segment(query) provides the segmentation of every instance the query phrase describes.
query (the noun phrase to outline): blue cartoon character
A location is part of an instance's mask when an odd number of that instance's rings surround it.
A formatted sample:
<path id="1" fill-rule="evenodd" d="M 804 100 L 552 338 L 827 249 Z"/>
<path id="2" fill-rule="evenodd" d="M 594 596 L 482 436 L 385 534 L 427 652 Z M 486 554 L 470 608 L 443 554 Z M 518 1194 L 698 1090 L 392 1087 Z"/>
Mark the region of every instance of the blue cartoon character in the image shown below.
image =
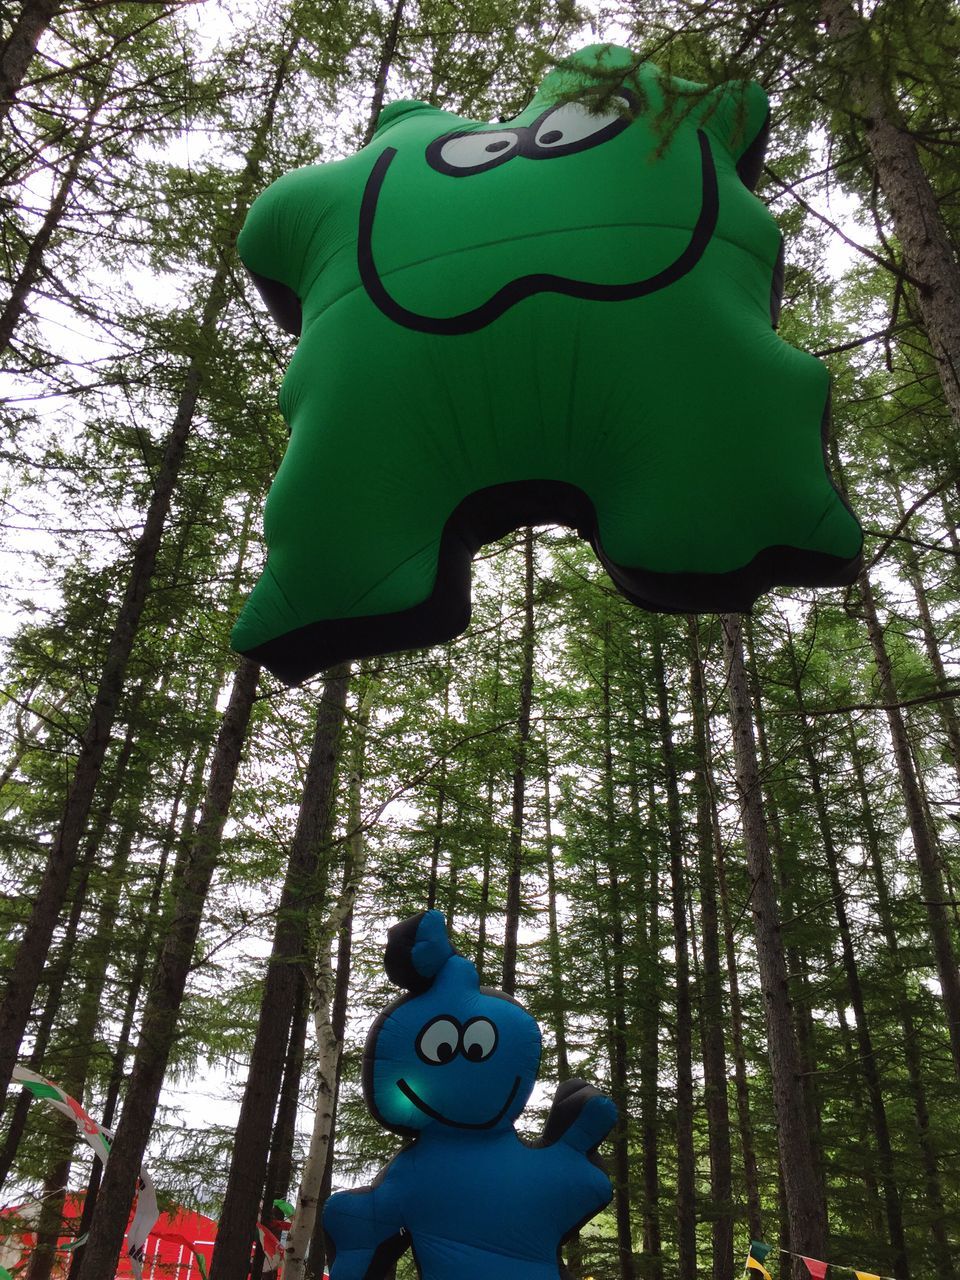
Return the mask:
<path id="1" fill-rule="evenodd" d="M 330 1196 L 323 1216 L 333 1280 L 374 1280 L 387 1275 L 397 1258 L 410 1246 L 422 1280 L 554 1280 L 567 1274 L 560 1260 L 560 1245 L 611 1200 L 611 1185 L 594 1152 L 617 1120 L 614 1102 L 581 1080 L 569 1080 L 559 1086 L 541 1138 L 533 1144 L 520 1138 L 513 1127 L 536 1082 L 542 1041 L 536 1021 L 509 995 L 480 985 L 476 967 L 451 947 L 441 913 L 428 910 L 390 929 L 384 965 L 391 980 L 411 993 L 385 1008 L 369 1032 L 363 1060 L 363 1090 L 372 1115 L 386 1128 L 415 1139 L 387 1165 L 371 1186 Z"/>

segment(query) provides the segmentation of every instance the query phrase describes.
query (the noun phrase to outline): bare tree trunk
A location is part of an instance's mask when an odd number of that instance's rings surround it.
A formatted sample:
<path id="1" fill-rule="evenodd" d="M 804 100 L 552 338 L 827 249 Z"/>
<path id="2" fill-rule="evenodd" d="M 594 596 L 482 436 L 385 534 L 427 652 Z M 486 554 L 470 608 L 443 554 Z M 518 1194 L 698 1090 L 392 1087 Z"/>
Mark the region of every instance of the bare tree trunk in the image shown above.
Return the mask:
<path id="1" fill-rule="evenodd" d="M 508 994 L 514 994 L 516 987 L 517 939 L 521 909 L 524 815 L 527 763 L 533 688 L 534 648 L 534 548 L 533 529 L 527 526 L 524 536 L 524 623 L 521 638 L 521 665 L 517 729 L 512 786 L 511 826 L 509 834 L 504 956 L 502 974 L 502 990 Z"/>
<path id="2" fill-rule="evenodd" d="M 854 1012 L 860 1069 L 866 1086 L 877 1150 L 877 1164 L 883 1191 L 889 1237 L 893 1252 L 894 1273 L 898 1280 L 910 1280 L 899 1188 L 896 1181 L 891 1140 L 873 1041 L 869 1026 L 839 867 L 839 859 L 829 818 L 820 769 L 811 741 L 811 728 L 805 713 L 805 702 L 792 636 L 788 636 L 787 649 L 793 680 L 793 691 L 799 719 L 800 741 L 815 809 L 822 850 L 827 864 L 850 1002 Z"/>
<path id="3" fill-rule="evenodd" d="M 901 1041 L 916 1125 L 918 1144 L 925 1177 L 925 1194 L 938 1274 L 943 1280 L 956 1280 L 957 1272 L 947 1232 L 947 1214 L 937 1155 L 930 1132 L 930 1115 L 924 1079 L 919 1029 L 910 1002 L 906 965 L 902 957 L 884 871 L 880 835 L 875 822 L 864 770 L 862 755 L 855 731 L 851 724 L 848 737 L 866 847 L 876 892 L 876 908 L 887 952 L 897 979 L 896 1011 L 902 1030 Z"/>
<path id="4" fill-rule="evenodd" d="M 806 1123 L 800 1060 L 795 1037 L 792 1008 L 766 823 L 763 811 L 751 709 L 751 699 L 743 655 L 738 615 L 723 615 L 724 645 L 728 666 L 730 712 L 745 851 L 751 883 L 751 903 L 761 989 L 763 993 L 772 1088 L 791 1248 L 798 1253 L 818 1258 L 826 1257 L 827 1235 L 827 1214 Z M 806 1268 L 800 1259 L 793 1259 L 793 1280 L 804 1280 Z"/>
<path id="5" fill-rule="evenodd" d="M 12 30 L 0 54 L 0 125 L 6 119 L 13 105 L 30 63 L 36 52 L 39 41 L 60 8 L 60 0 L 23 0 L 19 13 L 14 22 Z"/>
<path id="6" fill-rule="evenodd" d="M 91 149 L 91 140 L 98 115 L 105 99 L 109 81 L 106 75 L 87 111 L 80 136 L 75 144 L 66 168 L 41 224 L 33 238 L 8 299 L 0 314 L 0 353 L 5 352 L 24 312 L 28 298 L 41 273 L 45 251 L 62 218 L 82 164 Z"/>
<path id="7" fill-rule="evenodd" d="M 654 617 L 652 627 L 652 655 L 657 698 L 662 760 L 667 804 L 667 831 L 669 855 L 675 962 L 677 1205 L 678 1225 L 678 1280 L 696 1280 L 696 1198 L 693 1126 L 692 1017 L 689 969 L 689 951 L 686 912 L 686 878 L 683 854 L 683 823 L 659 618 Z"/>
<path id="8" fill-rule="evenodd" d="M 247 660 L 241 660 L 223 719 L 213 760 L 203 811 L 192 846 L 191 855 L 180 879 L 175 909 L 167 931 L 143 1017 L 141 1035 L 121 1115 L 79 1274 L 81 1280 L 102 1280 L 116 1269 L 129 1209 L 160 1094 L 208 889 L 220 852 L 221 840 L 256 692 L 260 668 Z"/>
<path id="9" fill-rule="evenodd" d="M 110 639 L 88 723 L 84 731 L 59 830 L 56 835 L 29 921 L 13 962 L 0 1013 L 0 1109 L 5 1100 L 11 1074 L 81 842 L 122 697 L 127 668 L 153 576 L 166 521 L 184 457 L 211 349 L 217 338 L 217 321 L 229 298 L 232 246 L 259 179 L 260 163 L 297 40 L 293 41 L 282 56 L 239 183 L 233 208 L 221 230 L 222 253 L 199 324 L 197 350 L 190 361 L 140 537 L 137 542 L 131 571 Z"/>
<path id="10" fill-rule="evenodd" d="M 944 887 L 934 842 L 927 821 L 903 715 L 899 707 L 892 669 L 869 578 L 865 572 L 860 578 L 860 592 L 868 633 L 872 646 L 896 762 L 931 932 L 947 1023 L 954 1069 L 960 1080 L 960 978 L 949 918 L 944 905 Z"/>
<path id="11" fill-rule="evenodd" d="M 225 1196 L 210 1271 L 210 1280 L 230 1280 L 247 1266 L 262 1194 L 273 1119 L 281 1082 L 298 981 L 298 969 L 305 961 L 310 919 L 320 907 L 317 897 L 321 852 L 329 840 L 337 770 L 349 679 L 349 663 L 343 663 L 328 671 L 317 710 L 315 732 L 305 780 L 303 796 L 278 909 L 271 956 L 267 970 L 254 1044 L 238 1123 Z"/>
<path id="12" fill-rule="evenodd" d="M 734 1280 L 732 1180 L 726 1067 L 724 999 L 721 964 L 710 779 L 711 766 L 706 721 L 707 698 L 696 619 L 688 616 L 689 675 L 695 759 L 694 783 L 697 803 L 697 857 L 703 962 L 700 1005 L 701 1009 L 705 1105 L 707 1114 L 711 1175 L 712 1251 L 712 1280 Z"/>
<path id="13" fill-rule="evenodd" d="M 352 753 L 348 811 L 349 834 L 343 884 L 339 898 L 318 931 L 318 948 L 311 981 L 313 1010 L 317 1041 L 317 1100 L 312 1132 L 297 1199 L 297 1207 L 288 1237 L 284 1268 L 284 1280 L 304 1280 L 307 1250 L 314 1230 L 331 1136 L 338 1065 L 342 1049 L 333 1021 L 333 1004 L 335 985 L 332 963 L 333 947 L 354 908 L 366 869 L 367 849 L 361 822 L 361 803 L 367 726 L 377 686 L 376 678 L 367 675 L 357 715 L 357 731 Z"/>
<path id="14" fill-rule="evenodd" d="M 645 841 L 648 864 L 638 884 L 638 920 L 647 922 L 641 930 L 643 947 L 641 968 L 638 977 L 638 1001 L 640 1021 L 640 1128 L 643 1189 L 643 1246 L 646 1268 L 651 1280 L 664 1280 L 660 1205 L 661 1193 L 659 1173 L 659 1096 L 661 1005 L 663 984 L 659 906 L 661 899 L 659 850 L 659 840 L 654 836 Z M 653 769 L 647 775 L 647 797 L 648 825 L 655 826 L 658 811 Z M 645 702 L 640 707 L 642 722 L 648 720 Z"/>
<path id="15" fill-rule="evenodd" d="M 829 41 L 845 73 L 849 104 L 859 116 L 879 181 L 887 202 L 907 271 L 916 283 L 915 299 L 935 357 L 944 394 L 955 423 L 960 423 L 960 270 L 936 197 L 921 163 L 915 139 L 900 123 L 893 86 L 885 82 L 877 65 L 869 23 L 848 0 L 821 0 L 820 10 L 829 34 Z"/>

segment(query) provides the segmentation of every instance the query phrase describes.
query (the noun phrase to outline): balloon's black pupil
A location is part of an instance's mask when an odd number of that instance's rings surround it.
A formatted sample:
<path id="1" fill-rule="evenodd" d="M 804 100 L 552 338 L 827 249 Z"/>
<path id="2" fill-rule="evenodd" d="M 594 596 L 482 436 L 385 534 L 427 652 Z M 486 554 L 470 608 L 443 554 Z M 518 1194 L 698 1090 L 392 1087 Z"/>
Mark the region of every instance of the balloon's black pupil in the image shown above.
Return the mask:
<path id="1" fill-rule="evenodd" d="M 483 1055 L 482 1046 L 476 1043 L 471 1045 L 466 1049 L 466 1053 L 469 1059 L 476 1061 L 481 1059 Z"/>
<path id="2" fill-rule="evenodd" d="M 550 130 L 540 138 L 541 143 L 551 144 L 562 139 L 563 135 L 562 130 Z"/>
<path id="3" fill-rule="evenodd" d="M 444 1062 L 450 1059 L 453 1055 L 454 1050 L 452 1045 L 447 1042 L 441 1042 L 437 1047 L 437 1057 Z"/>
<path id="4" fill-rule="evenodd" d="M 491 153 L 499 152 L 507 148 L 511 143 L 507 140 L 501 140 L 487 144 L 485 148 L 486 152 Z"/>

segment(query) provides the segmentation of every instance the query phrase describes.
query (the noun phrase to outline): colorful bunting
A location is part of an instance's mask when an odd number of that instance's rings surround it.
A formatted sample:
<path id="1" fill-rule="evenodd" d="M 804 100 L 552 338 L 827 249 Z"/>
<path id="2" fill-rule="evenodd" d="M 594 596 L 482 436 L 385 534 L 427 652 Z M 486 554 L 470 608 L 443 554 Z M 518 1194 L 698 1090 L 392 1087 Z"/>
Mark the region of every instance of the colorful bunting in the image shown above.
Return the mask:
<path id="1" fill-rule="evenodd" d="M 278 1198 L 273 1201 L 273 1207 L 280 1209 L 288 1218 L 292 1218 L 295 1213 L 295 1206 L 288 1201 L 282 1198 Z"/>
<path id="2" fill-rule="evenodd" d="M 855 1269 L 846 1265 L 826 1262 L 784 1249 L 776 1251 L 787 1257 L 799 1258 L 805 1265 L 812 1280 L 826 1280 L 828 1270 L 845 1272 L 856 1277 L 856 1280 L 893 1280 L 895 1278 Z M 748 1270 L 757 1270 L 767 1280 L 774 1280 L 763 1264 L 774 1247 L 758 1241 L 751 1241 L 744 1269 L 745 1277 Z"/>
<path id="3" fill-rule="evenodd" d="M 761 1273 L 765 1280 L 772 1280 L 771 1275 L 760 1261 L 751 1254 L 747 1256 L 746 1265 L 746 1269 L 753 1269 L 757 1270 Z"/>
<path id="4" fill-rule="evenodd" d="M 194 1256 L 202 1280 L 208 1280 L 207 1262 L 204 1254 L 197 1250 L 193 1242 L 179 1232 L 163 1231 L 153 1233 L 160 1239 L 170 1241 L 181 1244 L 190 1250 Z"/>
<path id="5" fill-rule="evenodd" d="M 51 1081 L 24 1067 L 15 1066 L 11 1078 L 23 1086 L 33 1097 L 45 1101 L 70 1119 L 76 1126 L 80 1135 L 105 1165 L 109 1156 L 113 1135 L 111 1131 L 100 1127 L 77 1101 Z M 128 1252 L 136 1280 L 142 1280 L 142 1268 L 147 1238 L 159 1215 L 155 1186 L 144 1166 L 141 1165 L 136 1210 L 127 1233 Z"/>
<path id="6" fill-rule="evenodd" d="M 825 1280 L 828 1264 L 824 1262 L 801 1255 L 802 1260 L 806 1266 L 809 1273 L 816 1280 Z"/>
<path id="7" fill-rule="evenodd" d="M 0 1280 L 14 1280 L 14 1279 L 10 1272 L 4 1267 L 0 1264 Z"/>
<path id="8" fill-rule="evenodd" d="M 283 1260 L 283 1251 L 277 1238 L 263 1223 L 258 1223 L 256 1228 L 265 1259 L 263 1270 L 264 1274 L 278 1270 Z"/>

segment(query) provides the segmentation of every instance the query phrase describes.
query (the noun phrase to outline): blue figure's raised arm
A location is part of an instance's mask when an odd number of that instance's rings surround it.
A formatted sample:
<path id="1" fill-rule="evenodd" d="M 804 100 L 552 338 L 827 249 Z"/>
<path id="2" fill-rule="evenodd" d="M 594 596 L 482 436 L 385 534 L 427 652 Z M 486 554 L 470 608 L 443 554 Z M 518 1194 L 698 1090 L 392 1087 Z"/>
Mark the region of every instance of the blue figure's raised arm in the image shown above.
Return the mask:
<path id="1" fill-rule="evenodd" d="M 581 1079 L 571 1079 L 559 1085 L 538 1146 L 546 1146 L 563 1143 L 582 1153 L 592 1152 L 612 1129 L 617 1120 L 617 1108 L 611 1099 Z"/>
<path id="2" fill-rule="evenodd" d="M 384 1178 L 371 1186 L 335 1194 L 328 1199 L 323 1214 L 323 1226 L 327 1244 L 328 1262 L 331 1280 L 379 1280 L 389 1274 L 394 1263 L 409 1245 L 410 1239 L 402 1224 L 396 1188 L 389 1185 L 389 1165 Z"/>

